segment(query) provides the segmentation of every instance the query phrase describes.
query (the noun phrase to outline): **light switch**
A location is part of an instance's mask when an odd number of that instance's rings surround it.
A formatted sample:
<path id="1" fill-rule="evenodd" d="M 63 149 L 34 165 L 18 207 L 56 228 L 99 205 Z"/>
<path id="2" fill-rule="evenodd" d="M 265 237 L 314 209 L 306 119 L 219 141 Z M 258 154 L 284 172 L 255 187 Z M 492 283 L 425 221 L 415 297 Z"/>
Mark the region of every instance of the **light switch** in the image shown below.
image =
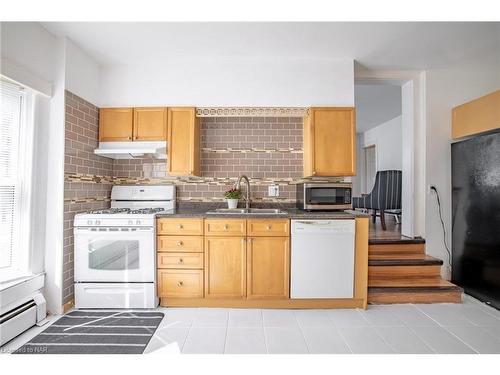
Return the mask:
<path id="1" fill-rule="evenodd" d="M 278 197 L 279 195 L 279 185 L 270 185 L 268 188 L 268 196 L 273 197 Z"/>

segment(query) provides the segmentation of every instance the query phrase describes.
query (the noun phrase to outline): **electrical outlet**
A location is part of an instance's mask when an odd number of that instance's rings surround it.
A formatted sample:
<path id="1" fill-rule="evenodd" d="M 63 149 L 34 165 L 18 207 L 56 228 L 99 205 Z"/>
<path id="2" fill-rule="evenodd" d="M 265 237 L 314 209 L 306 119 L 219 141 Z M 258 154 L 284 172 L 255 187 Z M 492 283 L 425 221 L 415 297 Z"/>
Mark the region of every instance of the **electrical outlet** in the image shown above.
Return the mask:
<path id="1" fill-rule="evenodd" d="M 278 197 L 279 195 L 279 185 L 270 185 L 268 188 L 268 196 L 273 197 Z"/>

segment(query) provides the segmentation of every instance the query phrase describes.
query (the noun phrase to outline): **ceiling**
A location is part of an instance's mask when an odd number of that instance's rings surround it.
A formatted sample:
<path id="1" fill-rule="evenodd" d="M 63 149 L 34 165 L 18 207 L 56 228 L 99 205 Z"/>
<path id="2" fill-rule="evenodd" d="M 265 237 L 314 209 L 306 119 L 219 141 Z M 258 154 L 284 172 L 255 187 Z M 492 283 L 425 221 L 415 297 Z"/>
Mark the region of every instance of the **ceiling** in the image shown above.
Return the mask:
<path id="1" fill-rule="evenodd" d="M 44 22 L 43 26 L 55 35 L 65 35 L 102 65 L 129 65 L 164 61 L 168 59 L 228 59 L 233 58 L 248 59 L 257 58 L 280 59 L 318 59 L 353 58 L 365 68 L 379 70 L 417 70 L 441 67 L 477 54 L 495 50 L 500 54 L 500 23 L 441 23 L 333 22 L 323 23 L 315 22 L 293 23 L 289 22 L 255 23 L 171 23 Z"/>
<path id="2" fill-rule="evenodd" d="M 356 120 L 356 132 L 361 133 L 401 115 L 402 110 L 401 93 L 401 87 L 394 85 L 368 85 L 356 84 L 354 92 L 355 96 Z"/>

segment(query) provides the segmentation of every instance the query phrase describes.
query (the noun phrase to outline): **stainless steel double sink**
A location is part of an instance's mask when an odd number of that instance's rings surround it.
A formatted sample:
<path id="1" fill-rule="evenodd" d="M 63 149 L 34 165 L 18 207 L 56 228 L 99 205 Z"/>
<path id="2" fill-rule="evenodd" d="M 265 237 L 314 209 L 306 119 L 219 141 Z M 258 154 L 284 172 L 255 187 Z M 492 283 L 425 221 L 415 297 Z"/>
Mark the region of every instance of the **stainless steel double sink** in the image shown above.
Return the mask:
<path id="1" fill-rule="evenodd" d="M 219 214 L 228 215 L 247 215 L 245 214 L 252 215 L 285 215 L 288 213 L 280 209 L 255 208 L 237 208 L 235 209 L 222 208 L 209 211 L 206 212 L 207 215 L 213 214 L 214 215 L 221 215 Z"/>

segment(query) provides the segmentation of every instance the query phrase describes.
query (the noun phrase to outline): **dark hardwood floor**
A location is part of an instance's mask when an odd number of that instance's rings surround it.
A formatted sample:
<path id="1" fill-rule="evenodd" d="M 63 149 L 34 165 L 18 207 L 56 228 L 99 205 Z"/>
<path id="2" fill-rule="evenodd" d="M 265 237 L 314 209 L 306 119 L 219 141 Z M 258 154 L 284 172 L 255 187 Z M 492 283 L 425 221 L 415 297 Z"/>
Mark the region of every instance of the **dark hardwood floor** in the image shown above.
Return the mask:
<path id="1" fill-rule="evenodd" d="M 369 236 L 369 240 L 412 240 L 409 238 L 401 235 L 401 224 L 397 224 L 395 219 L 393 215 L 386 215 L 386 229 L 385 232 L 382 228 L 379 216 L 374 224 L 370 218 Z"/>

